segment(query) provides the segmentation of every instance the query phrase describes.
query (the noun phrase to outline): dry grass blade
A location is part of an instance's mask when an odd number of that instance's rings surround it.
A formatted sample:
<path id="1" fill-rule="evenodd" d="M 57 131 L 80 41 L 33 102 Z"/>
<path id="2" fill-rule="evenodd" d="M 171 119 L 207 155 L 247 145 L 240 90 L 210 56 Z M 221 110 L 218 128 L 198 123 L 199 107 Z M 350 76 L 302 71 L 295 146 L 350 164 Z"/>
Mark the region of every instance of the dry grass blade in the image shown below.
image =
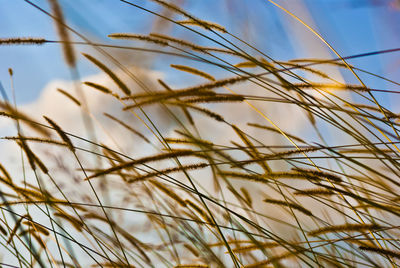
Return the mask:
<path id="1" fill-rule="evenodd" d="M 223 33 L 227 33 L 226 29 L 222 26 L 216 23 L 198 19 L 195 20 L 197 21 L 190 20 L 178 21 L 177 23 L 184 25 L 193 25 L 201 27 L 207 30 L 211 30 L 210 29 L 219 31 Z"/>
<path id="2" fill-rule="evenodd" d="M 108 94 L 112 94 L 112 91 L 106 87 L 92 82 L 87 82 L 89 81 L 83 83 L 88 86 L 96 89 L 104 93 Z"/>
<path id="3" fill-rule="evenodd" d="M 156 39 L 148 36 L 135 34 L 125 33 L 114 33 L 107 36 L 114 39 L 119 39 L 140 40 L 157 44 L 163 46 L 168 46 L 168 42 L 166 42 L 162 40 Z"/>
<path id="4" fill-rule="evenodd" d="M 188 47 L 194 50 L 199 51 L 204 51 L 203 47 L 197 45 L 193 43 L 189 42 L 185 40 L 175 38 L 167 35 L 156 33 L 150 33 L 150 38 L 156 38 L 156 40 L 161 41 L 168 45 L 170 43 L 166 42 L 168 41 L 179 45 L 182 46 Z M 168 40 L 167 41 L 163 41 L 166 40 Z"/>
<path id="5" fill-rule="evenodd" d="M 129 89 L 123 81 L 113 72 L 101 62 L 92 56 L 88 54 L 82 53 L 83 57 L 84 56 L 99 68 L 109 76 L 118 86 L 126 95 L 130 95 L 131 93 L 130 89 Z M 89 85 L 93 87 L 93 83 Z M 99 89 L 100 88 L 96 86 L 95 88 Z"/>
<path id="6" fill-rule="evenodd" d="M 316 181 L 317 182 L 326 180 L 324 179 L 326 178 L 319 176 L 315 176 L 315 175 L 297 172 L 274 172 L 262 175 L 258 174 L 247 173 L 231 171 L 221 171 L 220 174 L 227 177 L 243 179 L 252 181 L 256 182 L 267 183 L 271 182 L 272 179 L 296 179 Z M 340 180 L 333 181 L 337 183 L 343 182 Z"/>
<path id="7" fill-rule="evenodd" d="M 297 210 L 303 213 L 308 216 L 312 216 L 313 214 L 307 209 L 300 205 L 294 203 L 290 203 L 285 201 L 273 199 L 267 198 L 262 200 L 265 202 L 271 204 L 283 206 L 289 207 L 293 209 Z"/>
<path id="8" fill-rule="evenodd" d="M 231 85 L 248 80 L 251 77 L 243 76 L 236 76 L 238 77 L 234 77 L 223 79 L 217 80 L 213 82 L 207 83 L 200 85 L 183 89 L 183 90 L 191 92 L 190 91 L 208 90 L 217 88 L 225 86 Z"/>
<path id="9" fill-rule="evenodd" d="M 325 178 L 332 181 L 337 182 L 341 182 L 342 180 L 343 179 L 339 176 L 331 173 L 315 170 L 298 168 L 293 168 L 293 170 L 298 172 L 302 174 L 307 174 L 313 176 Z"/>
<path id="10" fill-rule="evenodd" d="M 0 171 L 3 175 L 8 183 L 11 184 L 12 184 L 12 178 L 5 167 L 0 163 Z"/>
<path id="11" fill-rule="evenodd" d="M 45 43 L 46 43 L 46 39 L 42 38 L 24 37 L 17 37 L 15 38 L 0 38 L 0 45 L 41 45 Z"/>
<path id="12" fill-rule="evenodd" d="M 230 171 L 223 171 L 219 173 L 221 174 L 220 175 L 228 177 L 245 179 L 257 182 L 267 183 L 269 182 L 266 176 L 255 174 L 251 174 L 238 172 Z"/>
<path id="13" fill-rule="evenodd" d="M 7 234 L 6 228 L 5 230 L 4 227 L 0 225 L 0 231 L 5 237 Z"/>
<path id="14" fill-rule="evenodd" d="M 244 101 L 245 98 L 243 96 L 237 95 L 224 95 L 218 94 L 218 95 L 207 97 L 201 97 L 189 98 L 181 100 L 182 102 L 189 103 L 211 103 L 218 102 L 216 103 L 231 102 L 240 102 Z"/>
<path id="15" fill-rule="evenodd" d="M 205 264 L 184 264 L 180 265 L 175 265 L 174 268 L 208 268 L 209 266 Z"/>
<path id="16" fill-rule="evenodd" d="M 225 54 L 233 55 L 237 56 L 238 54 L 237 52 L 230 50 L 221 48 L 211 47 L 201 46 L 186 40 L 180 39 L 170 36 L 158 33 L 150 33 L 150 36 L 161 40 L 165 40 L 169 42 L 169 44 L 173 43 L 180 46 L 184 47 L 189 48 L 197 52 L 204 53 L 211 56 L 210 52 L 224 53 Z"/>
<path id="17" fill-rule="evenodd" d="M 167 104 L 176 105 L 176 106 L 183 107 L 187 108 L 192 109 L 201 113 L 215 120 L 220 122 L 224 122 L 225 121 L 223 117 L 221 115 L 211 111 L 205 108 L 196 106 L 189 103 L 181 102 L 182 101 L 177 102 L 169 101 L 165 103 Z"/>
<path id="18" fill-rule="evenodd" d="M 22 148 L 26 155 L 28 159 L 30 165 L 33 170 L 36 170 L 36 164 L 41 169 L 43 173 L 47 174 L 48 173 L 48 169 L 40 159 L 40 158 L 35 155 L 23 139 L 16 141 L 18 145 Z"/>
<path id="19" fill-rule="evenodd" d="M 42 126 L 25 114 L 19 111 L 14 108 L 7 102 L 1 102 L 0 100 L 0 108 L 8 112 L 0 112 L 0 116 L 3 116 L 11 118 L 15 120 L 20 120 L 27 124 L 28 126 L 42 135 L 47 136 L 45 137 L 50 137 L 50 134 L 48 130 Z"/>
<path id="20" fill-rule="evenodd" d="M 56 145 L 61 146 L 68 146 L 65 142 L 61 142 L 50 139 L 47 139 L 35 137 L 25 137 L 19 136 L 21 137 L 9 136 L 7 136 L 2 138 L 2 139 L 9 140 L 22 140 L 26 141 L 33 142 L 43 143 Z"/>
<path id="21" fill-rule="evenodd" d="M 75 67 L 76 63 L 76 59 L 74 51 L 67 28 L 65 26 L 65 22 L 63 12 L 58 0 L 48 0 L 52 9 L 53 14 L 55 18 L 55 22 L 58 34 L 59 34 L 60 38 L 63 42 L 62 41 L 62 46 L 66 63 L 71 67 Z"/>
<path id="22" fill-rule="evenodd" d="M 180 197 L 172 190 L 168 188 L 164 185 L 157 181 L 153 180 L 149 182 L 152 184 L 161 191 L 168 196 L 173 199 L 183 207 L 186 207 L 186 204 L 185 200 Z"/>
<path id="23" fill-rule="evenodd" d="M 20 226 L 22 222 L 25 218 L 30 218 L 30 216 L 29 215 L 25 215 L 21 217 L 20 217 L 17 222 L 16 222 L 14 227 L 10 233 L 9 237 L 7 241 L 7 244 L 9 244 L 12 240 L 14 236 L 16 233 L 16 232 Z"/>
<path id="24" fill-rule="evenodd" d="M 128 180 L 129 183 L 132 183 L 145 180 L 149 178 L 151 178 L 176 172 L 178 172 L 184 170 L 196 170 L 204 168 L 210 166 L 206 163 L 198 163 L 200 164 L 187 165 L 171 168 L 163 169 L 159 171 L 151 172 L 148 173 L 143 175 L 137 176 L 134 177 Z"/>
<path id="25" fill-rule="evenodd" d="M 182 107 L 181 108 L 181 109 L 189 122 L 192 126 L 194 125 L 194 121 L 193 118 L 187 109 L 188 108 Z M 159 84 L 163 87 L 168 91 L 173 91 L 163 80 L 159 79 L 158 80 Z M 177 100 L 179 100 L 179 98 L 174 98 Z"/>
<path id="26" fill-rule="evenodd" d="M 323 188 L 315 188 L 317 189 L 313 189 L 299 190 L 293 193 L 296 195 L 307 196 L 308 196 L 312 197 L 316 195 L 325 195 L 329 196 L 331 195 L 335 195 L 335 193 L 333 191 L 327 190 Z"/>
<path id="27" fill-rule="evenodd" d="M 48 236 L 50 234 L 48 230 L 40 225 L 35 223 L 31 221 L 24 221 L 23 224 L 24 224 L 31 227 L 36 232 L 42 233 L 43 235 Z"/>
<path id="28" fill-rule="evenodd" d="M 192 67 L 181 65 L 171 64 L 170 66 L 175 69 L 186 72 L 199 76 L 200 76 L 206 79 L 213 81 L 215 81 L 215 78 L 209 74 L 198 69 Z"/>
<path id="29" fill-rule="evenodd" d="M 301 249 L 294 252 L 290 252 L 284 253 L 280 255 L 271 257 L 266 260 L 243 266 L 245 268 L 253 268 L 264 267 L 264 266 L 269 264 L 278 262 L 278 261 L 286 259 L 291 257 L 295 257 L 295 256 L 304 252 L 306 250 L 304 249 L 301 250 Z"/>
<path id="30" fill-rule="evenodd" d="M 191 20 L 196 21 L 198 21 L 198 19 L 188 13 L 176 5 L 169 2 L 168 2 L 161 0 L 151 0 L 159 4 L 172 11 L 183 15 Z"/>
<path id="31" fill-rule="evenodd" d="M 258 250 L 268 248 L 274 248 L 279 246 L 279 243 L 273 242 L 266 242 L 264 243 L 260 243 L 257 245 L 253 245 L 243 246 L 235 248 L 232 249 L 233 252 L 238 253 L 246 253 L 250 251 Z"/>
<path id="32" fill-rule="evenodd" d="M 135 268 L 135 266 L 122 263 L 113 261 L 111 262 L 105 262 L 94 265 L 91 265 L 91 267 L 110 267 L 115 268 L 113 267 L 124 268 Z"/>
<path id="33" fill-rule="evenodd" d="M 305 84 L 293 84 L 294 87 L 301 88 L 325 88 L 339 90 L 351 90 L 364 92 L 368 92 L 371 90 L 370 89 L 365 87 L 365 86 L 354 85 L 344 84 L 330 84 L 324 83 L 326 84 L 320 83 L 307 83 Z"/>
<path id="34" fill-rule="evenodd" d="M 83 223 L 79 220 L 75 218 L 68 214 L 59 212 L 55 212 L 54 215 L 64 219 L 73 225 L 75 229 L 77 229 L 79 232 L 82 231 L 83 225 Z"/>
<path id="35" fill-rule="evenodd" d="M 360 246 L 359 249 L 364 251 L 377 253 L 385 256 L 389 256 L 398 259 L 400 259 L 400 252 L 398 251 L 391 250 L 374 247 L 372 247 Z"/>
<path id="36" fill-rule="evenodd" d="M 148 143 L 151 143 L 149 139 L 147 138 L 141 133 L 130 126 L 124 122 L 111 115 L 107 113 L 104 113 L 104 115 L 112 120 L 113 120 L 133 133 L 141 138 Z"/>
<path id="37" fill-rule="evenodd" d="M 169 143 L 184 144 L 202 145 L 213 146 L 213 143 L 208 141 L 202 140 L 196 140 L 194 141 L 190 139 L 186 139 L 172 138 L 165 138 L 165 141 Z"/>
<path id="38" fill-rule="evenodd" d="M 66 134 L 54 121 L 49 118 L 45 116 L 44 115 L 45 120 L 49 123 L 61 138 L 68 146 L 68 147 L 71 151 L 75 151 L 75 149 L 72 143 L 72 142 Z"/>
<path id="39" fill-rule="evenodd" d="M 69 93 L 64 90 L 58 88 L 57 91 L 64 95 L 76 104 L 77 106 L 81 106 L 81 105 L 80 101 L 73 96 Z"/>
<path id="40" fill-rule="evenodd" d="M 276 128 L 266 126 L 254 123 L 248 123 L 248 125 L 254 127 L 271 131 L 279 134 L 282 135 Z M 302 139 L 296 136 L 289 134 L 285 132 L 285 135 L 294 140 L 303 143 L 305 143 L 306 142 Z"/>
<path id="41" fill-rule="evenodd" d="M 135 104 L 124 106 L 123 110 L 135 109 L 133 108 L 142 107 L 148 105 L 152 105 L 162 103 L 176 103 L 172 101 L 168 101 L 171 99 L 177 99 L 177 103 L 185 103 L 178 100 L 180 97 L 191 96 L 209 96 L 211 97 L 216 95 L 216 93 L 211 91 L 190 92 L 182 91 L 172 91 L 174 92 L 169 92 L 165 93 L 161 92 L 158 94 L 138 94 L 134 95 L 124 98 L 125 99 L 143 99 L 144 97 L 144 100 L 136 101 Z"/>
<path id="42" fill-rule="evenodd" d="M 140 164 L 144 164 L 150 162 L 158 161 L 171 158 L 172 157 L 193 156 L 198 156 L 198 153 L 194 151 L 190 150 L 176 150 L 171 152 L 170 152 L 142 158 L 135 160 L 130 161 L 101 171 L 94 174 L 88 177 L 87 179 L 91 179 L 100 176 L 104 175 L 120 170 L 133 167 Z"/>
<path id="43" fill-rule="evenodd" d="M 194 256 L 199 257 L 199 252 L 191 245 L 187 243 L 186 242 L 183 246 L 193 254 Z"/>
<path id="44" fill-rule="evenodd" d="M 341 225 L 338 225 L 322 227 L 318 229 L 308 232 L 309 235 L 313 236 L 317 236 L 323 234 L 335 232 L 362 232 L 366 231 L 373 230 L 381 229 L 383 227 L 376 224 L 345 224 Z"/>
<path id="45" fill-rule="evenodd" d="M 237 64 L 233 65 L 236 67 L 239 68 L 254 68 L 259 66 L 256 62 L 250 61 L 244 61 L 246 62 L 241 62 Z"/>
<path id="46" fill-rule="evenodd" d="M 203 219 L 208 223 L 212 223 L 212 222 L 209 216 L 206 211 L 202 209 L 202 208 L 192 201 L 188 199 L 187 198 L 184 202 L 190 207 L 194 209 L 198 214 L 200 214 Z"/>
<path id="47" fill-rule="evenodd" d="M 271 173 L 271 169 L 267 163 L 267 162 L 262 160 L 261 161 L 262 157 L 260 153 L 254 145 L 246 135 L 246 134 L 239 129 L 236 125 L 232 125 L 232 127 L 236 133 L 240 138 L 247 147 L 248 145 L 250 152 L 250 157 L 259 163 L 266 173 Z"/>

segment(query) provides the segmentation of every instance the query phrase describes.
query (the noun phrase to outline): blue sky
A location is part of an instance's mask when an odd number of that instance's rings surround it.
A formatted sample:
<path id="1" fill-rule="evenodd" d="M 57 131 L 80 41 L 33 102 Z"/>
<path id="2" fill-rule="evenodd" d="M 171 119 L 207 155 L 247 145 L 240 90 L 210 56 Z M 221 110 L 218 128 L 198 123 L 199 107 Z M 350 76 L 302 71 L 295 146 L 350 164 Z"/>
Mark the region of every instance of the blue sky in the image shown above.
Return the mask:
<path id="1" fill-rule="evenodd" d="M 377 50 L 400 47 L 400 37 L 397 33 L 400 29 L 400 9 L 395 8 L 395 0 L 307 0 L 302 1 L 312 16 L 317 30 L 344 56 Z M 242 37 L 253 37 L 256 46 L 279 61 L 299 57 L 313 57 L 309 53 L 299 48 L 286 29 L 285 20 L 290 20 L 290 18 L 266 0 L 243 1 L 239 0 L 201 0 L 203 1 L 185 0 L 183 6 L 198 17 L 224 25 L 232 32 Z M 0 47 L 0 80 L 6 89 L 10 87 L 7 68 L 12 67 L 15 73 L 15 81 L 18 103 L 24 103 L 34 101 L 48 82 L 55 79 L 70 79 L 70 74 L 64 63 L 59 45 L 48 44 L 43 46 L 36 46 Z M 64 8 L 68 23 L 81 32 L 98 41 L 110 42 L 105 35 L 114 32 L 150 33 L 153 16 L 116 0 L 60 0 Z M 0 0 L 0 37 L 37 36 L 52 40 L 58 39 L 51 20 L 46 16 L 22 0 Z M 350 61 L 362 68 L 395 79 L 399 76 L 400 53 L 390 54 L 359 59 Z M 83 76 L 98 72 L 80 57 L 79 70 Z M 154 10 L 161 9 L 149 1 L 133 1 Z M 367 82 L 376 87 L 386 87 L 385 83 L 369 78 Z M 37 0 L 33 2 L 48 10 L 47 0 Z M 276 1 L 290 9 L 292 1 L 300 2 L 300 0 Z M 184 36 L 184 30 L 176 29 L 177 33 Z"/>

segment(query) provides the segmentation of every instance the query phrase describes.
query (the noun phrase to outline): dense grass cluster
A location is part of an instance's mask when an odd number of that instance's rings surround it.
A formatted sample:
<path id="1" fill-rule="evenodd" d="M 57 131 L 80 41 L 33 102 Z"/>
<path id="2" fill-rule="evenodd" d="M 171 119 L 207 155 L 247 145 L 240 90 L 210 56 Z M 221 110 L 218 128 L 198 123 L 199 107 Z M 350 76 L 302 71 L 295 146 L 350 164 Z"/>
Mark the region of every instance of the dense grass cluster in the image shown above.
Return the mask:
<path id="1" fill-rule="evenodd" d="M 0 250 L 8 257 L 2 262 L 23 267 L 234 267 L 398 267 L 400 263 L 399 223 L 400 213 L 399 115 L 378 102 L 374 94 L 397 94 L 394 90 L 369 88 L 358 75 L 369 75 L 396 86 L 400 84 L 352 65 L 347 60 L 365 55 L 342 57 L 316 32 L 293 14 L 270 1 L 318 36 L 338 57 L 334 59 L 297 59 L 289 61 L 278 61 L 220 25 L 200 19 L 170 2 L 154 0 L 162 12 L 152 14 L 215 45 L 211 47 L 160 32 L 144 34 L 126 33 L 110 33 L 110 43 L 94 43 L 65 22 L 58 0 L 49 0 L 52 11 L 46 14 L 53 18 L 60 40 L 28 37 L 0 39 L 0 45 L 43 45 L 60 44 L 75 83 L 72 89 L 58 89 L 59 94 L 80 109 L 85 132 L 79 133 L 58 123 L 49 113 L 41 118 L 32 118 L 13 103 L 5 100 L 0 103 L 2 120 L 10 120 L 15 123 L 16 135 L 1 138 L 3 143 L 16 143 L 20 149 L 20 170 L 11 172 L 6 164 L 0 166 L 1 181 Z M 151 53 L 169 60 L 172 72 L 162 79 L 137 75 L 134 69 L 120 62 L 111 52 L 128 53 L 132 50 L 141 53 Z M 77 69 L 77 58 L 93 64 L 110 80 L 109 84 L 82 80 Z M 104 95 L 120 110 L 106 110 L 100 115 L 91 113 L 90 100 L 85 96 L 89 90 Z M 353 75 L 358 83 L 345 83 L 333 78 L 324 68 L 336 68 Z M 182 77 L 193 82 L 182 87 L 168 84 L 168 76 Z M 124 5 L 137 7 L 144 12 L 151 12 L 134 1 L 121 1 Z M 123 131 L 122 139 L 103 123 Z M 81 47 L 91 47 L 90 52 L 78 53 Z"/>

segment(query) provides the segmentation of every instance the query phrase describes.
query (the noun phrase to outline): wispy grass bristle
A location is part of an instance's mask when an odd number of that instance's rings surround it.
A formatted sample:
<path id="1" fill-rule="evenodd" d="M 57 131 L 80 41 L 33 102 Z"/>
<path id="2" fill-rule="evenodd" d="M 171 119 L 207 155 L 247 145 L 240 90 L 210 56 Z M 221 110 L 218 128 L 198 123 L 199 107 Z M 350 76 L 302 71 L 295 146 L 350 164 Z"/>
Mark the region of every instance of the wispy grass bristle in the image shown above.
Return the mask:
<path id="1" fill-rule="evenodd" d="M 83 57 L 84 56 L 90 61 L 94 64 L 109 76 L 118 86 L 126 95 L 130 95 L 131 93 L 130 89 L 129 89 L 123 81 L 113 72 L 105 65 L 97 59 L 90 55 L 85 53 L 82 53 Z M 84 83 L 86 84 L 100 90 L 98 86 L 93 83 L 87 84 L 88 83 Z"/>
<path id="2" fill-rule="evenodd" d="M 400 251 L 396 251 L 392 250 L 379 248 L 375 247 L 372 247 L 360 246 L 359 249 L 364 251 L 377 253 L 385 256 L 389 256 L 398 259 L 400 259 Z"/>
<path id="3" fill-rule="evenodd" d="M 262 129 L 268 130 L 272 132 L 278 133 L 278 134 L 282 135 L 280 131 L 279 131 L 275 128 L 274 127 L 270 127 L 262 125 L 255 123 L 246 123 L 250 126 Z M 285 132 L 284 132 L 286 136 L 287 136 L 295 141 L 302 142 L 300 143 L 304 143 L 306 142 L 302 139 L 298 137 Z"/>
<path id="4" fill-rule="evenodd" d="M 211 30 L 210 29 L 219 31 L 223 33 L 227 33 L 227 30 L 222 26 L 216 23 L 198 19 L 196 19 L 196 21 L 191 20 L 187 20 L 179 21 L 177 23 L 185 25 L 192 25 L 201 27 L 207 30 Z"/>
<path id="5" fill-rule="evenodd" d="M 83 223 L 79 220 L 73 217 L 72 216 L 65 213 L 57 212 L 55 212 L 54 215 L 64 219 L 73 225 L 75 229 L 79 230 L 77 231 L 82 231 L 83 225 Z"/>
<path id="6" fill-rule="evenodd" d="M 211 103 L 215 102 L 219 103 L 228 102 L 240 102 L 244 101 L 245 98 L 243 96 L 239 95 L 222 95 L 218 94 L 218 95 L 206 97 L 198 97 L 183 99 L 182 102 L 189 103 Z"/>
<path id="7" fill-rule="evenodd" d="M 182 264 L 180 265 L 175 265 L 174 268 L 207 268 L 211 266 L 204 264 Z"/>
<path id="8" fill-rule="evenodd" d="M 59 92 L 75 103 L 77 106 L 81 106 L 81 105 L 80 101 L 69 93 L 62 89 L 58 88 L 57 91 Z"/>
<path id="9" fill-rule="evenodd" d="M 243 246 L 232 249 L 234 253 L 246 253 L 250 251 L 258 250 L 268 248 L 273 248 L 279 246 L 279 243 L 273 242 L 264 242 L 266 243 L 261 243 L 257 245 L 253 245 Z"/>
<path id="10" fill-rule="evenodd" d="M 293 84 L 294 87 L 299 88 L 325 88 L 339 90 L 351 90 L 364 92 L 368 92 L 371 90 L 370 89 L 365 87 L 365 86 L 354 85 L 344 84 L 338 84 L 318 83 L 306 83 L 304 84 Z"/>
<path id="11" fill-rule="evenodd" d="M 50 137 L 50 132 L 45 128 L 41 126 L 36 121 L 20 111 L 15 109 L 12 105 L 7 102 L 4 102 L 0 101 L 0 108 L 6 111 L 7 112 L 1 112 L 0 110 L 0 116 L 8 117 L 13 119 L 16 120 L 20 120 L 28 125 L 30 128 L 47 137 Z"/>
<path id="12" fill-rule="evenodd" d="M 199 144 L 208 145 L 212 146 L 214 144 L 208 141 L 200 140 L 202 141 L 195 141 L 188 139 L 169 138 L 165 138 L 165 141 L 169 143 L 184 144 Z"/>
<path id="13" fill-rule="evenodd" d="M 156 38 L 161 41 L 162 40 L 168 40 L 163 42 L 165 42 L 168 46 L 168 42 L 167 41 L 177 44 L 181 46 L 187 47 L 197 51 L 204 51 L 203 47 L 182 39 L 178 39 L 170 36 L 158 33 L 150 33 L 150 37 Z"/>
<path id="14" fill-rule="evenodd" d="M 35 223 L 31 221 L 25 221 L 21 223 L 24 224 L 28 226 L 29 226 L 34 229 L 35 232 L 37 232 L 41 233 L 46 236 L 48 236 L 50 234 L 48 230 L 40 225 Z"/>
<path id="15" fill-rule="evenodd" d="M 199 112 L 204 114 L 213 119 L 220 122 L 224 122 L 225 121 L 224 119 L 221 115 L 209 110 L 205 108 L 196 106 L 188 103 L 182 102 L 168 102 L 168 104 L 171 104 L 187 108 L 192 109 Z"/>
<path id="16" fill-rule="evenodd" d="M 195 203 L 189 199 L 185 199 L 185 201 L 184 201 L 188 206 L 192 208 L 208 223 L 212 223 L 212 222 L 208 214 L 208 213 Z"/>
<path id="17" fill-rule="evenodd" d="M 104 113 L 105 116 L 118 123 L 122 126 L 127 129 L 133 133 L 137 136 L 144 140 L 145 142 L 150 143 L 151 143 L 149 139 L 141 133 L 133 128 L 129 125 L 115 117 L 107 113 Z"/>
<path id="18" fill-rule="evenodd" d="M 191 15 L 187 12 L 176 5 L 172 3 L 162 0 L 153 0 L 151 1 L 155 2 L 160 5 L 176 13 L 183 15 L 189 19 L 194 21 L 198 21 L 198 19 Z"/>
<path id="19" fill-rule="evenodd" d="M 31 142 L 45 143 L 57 145 L 62 146 L 68 146 L 65 142 L 61 142 L 50 139 L 41 138 L 35 137 L 21 137 L 23 136 L 18 137 L 10 136 L 7 136 L 2 138 L 2 139 L 9 140 L 23 140 Z"/>
<path id="20" fill-rule="evenodd" d="M 83 83 L 88 86 L 96 89 L 104 93 L 108 94 L 112 94 L 112 91 L 110 90 L 106 87 L 99 84 L 98 84 L 91 82 L 90 82 L 87 81 Z"/>
<path id="21" fill-rule="evenodd" d="M 48 173 L 48 169 L 40 159 L 40 158 L 36 156 L 23 139 L 17 141 L 16 142 L 22 149 L 25 153 L 28 159 L 30 165 L 33 170 L 36 170 L 37 165 L 42 171 L 42 172 L 46 174 Z"/>
<path id="22" fill-rule="evenodd" d="M 195 249 L 197 248 L 195 248 L 191 245 L 187 243 L 186 242 L 183 246 L 193 254 L 194 256 L 199 257 L 199 252 Z"/>
<path id="23" fill-rule="evenodd" d="M 244 197 L 244 198 L 249 206 L 251 207 L 253 202 L 252 198 L 249 192 L 246 188 L 242 187 L 240 187 L 240 191 L 241 191 Z"/>
<path id="24" fill-rule="evenodd" d="M 185 200 L 180 197 L 172 190 L 166 187 L 166 186 L 159 182 L 155 180 L 152 180 L 149 182 L 165 194 L 174 200 L 183 207 L 186 207 L 186 203 Z"/>
<path id="25" fill-rule="evenodd" d="M 46 43 L 47 40 L 43 38 L 25 37 L 16 37 L 14 38 L 0 38 L 0 45 L 42 45 L 42 44 Z"/>
<path id="26" fill-rule="evenodd" d="M 12 240 L 19 228 L 22 222 L 25 218 L 30 218 L 30 216 L 28 215 L 24 215 L 20 217 L 16 222 L 12 230 L 9 235 L 9 237 L 6 243 L 9 244 Z"/>
<path id="27" fill-rule="evenodd" d="M 193 74 L 199 76 L 200 76 L 206 79 L 213 81 L 215 81 L 215 78 L 209 74 L 196 68 L 194 68 L 189 66 L 172 64 L 170 66 L 175 69 Z"/>
<path id="28" fill-rule="evenodd" d="M 7 181 L 8 182 L 11 184 L 12 182 L 12 178 L 11 176 L 5 167 L 0 163 L 0 171 L 2 175 L 3 173 L 3 175 Z"/>
<path id="29" fill-rule="evenodd" d="M 180 166 L 178 167 L 168 168 L 153 172 L 150 172 L 146 174 L 138 176 L 134 176 L 134 177 L 129 179 L 127 182 L 132 183 L 145 180 L 151 178 L 172 173 L 178 172 L 184 170 L 196 170 L 204 168 L 209 166 L 209 164 L 205 163 L 198 163 L 200 164 L 186 165 Z"/>
<path id="30" fill-rule="evenodd" d="M 299 249 L 299 250 L 292 252 L 287 252 L 277 256 L 273 256 L 268 258 L 267 260 L 261 261 L 256 262 L 248 265 L 242 266 L 245 268 L 253 268 L 264 267 L 269 264 L 276 263 L 279 261 L 292 257 L 294 257 L 299 254 L 300 254 L 306 250 L 304 249 Z"/>
<path id="31" fill-rule="evenodd" d="M 107 36 L 113 39 L 122 39 L 135 40 L 139 40 L 157 44 L 163 46 L 168 46 L 168 42 L 154 38 L 153 38 L 150 36 L 136 34 L 126 33 L 114 33 Z"/>
<path id="32" fill-rule="evenodd" d="M 73 146 L 72 142 L 65 132 L 52 120 L 49 118 L 45 116 L 44 115 L 44 119 L 48 122 L 61 138 L 68 146 L 68 147 L 71 151 L 75 151 L 74 144 Z"/>
<path id="33" fill-rule="evenodd" d="M 331 173 L 320 171 L 308 169 L 294 168 L 292 169 L 300 173 L 312 175 L 314 176 L 326 178 L 333 181 L 337 182 L 341 182 L 342 180 L 343 179 L 339 176 Z"/>
<path id="34" fill-rule="evenodd" d="M 199 154 L 192 150 L 187 150 L 181 149 L 183 150 L 174 150 L 170 152 L 164 153 L 159 154 L 147 157 L 144 157 L 139 159 L 126 162 L 110 168 L 108 169 L 103 170 L 92 175 L 86 179 L 90 179 L 104 175 L 117 171 L 128 168 L 134 167 L 134 166 L 146 163 L 168 159 L 172 157 L 196 156 Z"/>
<path id="35" fill-rule="evenodd" d="M 338 225 L 322 227 L 318 229 L 309 232 L 307 233 L 311 236 L 317 236 L 323 234 L 330 233 L 335 232 L 333 233 L 342 232 L 362 232 L 372 230 L 381 229 L 382 227 L 376 224 L 344 224 L 342 225 Z"/>
<path id="36" fill-rule="evenodd" d="M 69 34 L 68 30 L 66 27 L 66 25 L 62 9 L 58 1 L 59 0 L 47 0 L 50 4 L 53 14 L 57 31 L 62 42 L 61 44 L 63 49 L 64 57 L 67 64 L 71 67 L 75 67 L 76 63 L 76 58 L 75 54 Z"/>
<path id="37" fill-rule="evenodd" d="M 223 79 L 217 80 L 213 82 L 207 83 L 200 85 L 183 89 L 183 90 L 188 91 L 192 91 L 207 90 L 214 89 L 225 86 L 231 85 L 248 80 L 251 77 L 243 76 L 236 76 L 238 77 L 234 77 Z"/>
<path id="38" fill-rule="evenodd" d="M 244 61 L 246 62 L 241 62 L 237 64 L 234 65 L 235 67 L 240 68 L 253 68 L 258 67 L 257 63 L 250 61 Z"/>
<path id="39" fill-rule="evenodd" d="M 290 203 L 285 201 L 273 199 L 267 198 L 262 200 L 267 203 L 272 204 L 289 207 L 293 209 L 297 210 L 303 213 L 308 216 L 312 216 L 313 214 L 307 209 L 299 205 L 294 203 Z"/>
<path id="40" fill-rule="evenodd" d="M 311 196 L 320 195 L 324 195 L 331 196 L 329 195 L 334 195 L 336 194 L 332 191 L 322 188 L 318 188 L 314 189 L 311 189 L 299 190 L 293 193 L 296 195 L 307 196 L 313 197 Z"/>
<path id="41" fill-rule="evenodd" d="M 0 225 L 0 231 L 5 237 L 7 234 L 6 228 L 5 230 L 4 227 Z"/>

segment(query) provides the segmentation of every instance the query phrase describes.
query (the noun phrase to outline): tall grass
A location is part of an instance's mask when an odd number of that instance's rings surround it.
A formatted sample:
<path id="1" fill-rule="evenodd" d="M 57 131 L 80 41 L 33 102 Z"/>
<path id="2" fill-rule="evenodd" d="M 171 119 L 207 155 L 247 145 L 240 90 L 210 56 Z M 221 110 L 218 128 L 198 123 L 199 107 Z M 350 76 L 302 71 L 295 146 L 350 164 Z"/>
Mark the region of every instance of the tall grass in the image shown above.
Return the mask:
<path id="1" fill-rule="evenodd" d="M 1 252 L 6 252 L 5 264 L 27 267 L 370 267 L 396 267 L 400 265 L 399 220 L 400 215 L 399 196 L 400 153 L 399 116 L 377 100 L 375 93 L 394 94 L 398 91 L 368 87 L 360 77 L 360 73 L 384 80 L 396 87 L 399 83 L 349 64 L 348 59 L 368 55 L 342 56 L 309 25 L 273 1 L 269 1 L 321 39 L 338 57 L 333 59 L 294 59 L 290 61 L 278 61 L 222 25 L 206 21 L 170 2 L 153 0 L 161 11 L 151 11 L 135 1 L 120 0 L 127 8 L 135 7 L 196 36 L 192 41 L 159 31 L 146 34 L 126 33 L 110 33 L 110 43 L 95 43 L 65 22 L 59 1 L 49 0 L 52 11 L 48 12 L 29 0 L 24 1 L 54 20 L 60 40 L 26 37 L 0 39 L 0 45 L 60 45 L 76 86 L 57 90 L 80 111 L 86 133 L 60 124 L 49 113 L 42 118 L 32 118 L 6 98 L 0 104 L 1 116 L 15 123 L 16 135 L 2 138 L 4 143 L 16 143 L 20 147 L 19 169 L 0 164 L 1 200 L 0 233 Z M 131 50 L 154 53 L 172 67 L 165 78 L 142 75 L 118 60 L 109 51 L 130 54 Z M 77 67 L 78 58 L 98 68 L 110 80 L 107 84 L 81 79 Z M 90 107 L 92 90 L 117 106 L 119 111 L 103 109 L 101 114 L 92 113 Z M 339 81 L 324 68 L 336 68 L 355 77 L 358 84 Z M 167 83 L 169 76 L 181 78 L 188 82 L 184 86 Z M 83 47 L 91 47 L 84 53 L 78 54 Z M 203 46 L 201 40 L 214 46 Z"/>

